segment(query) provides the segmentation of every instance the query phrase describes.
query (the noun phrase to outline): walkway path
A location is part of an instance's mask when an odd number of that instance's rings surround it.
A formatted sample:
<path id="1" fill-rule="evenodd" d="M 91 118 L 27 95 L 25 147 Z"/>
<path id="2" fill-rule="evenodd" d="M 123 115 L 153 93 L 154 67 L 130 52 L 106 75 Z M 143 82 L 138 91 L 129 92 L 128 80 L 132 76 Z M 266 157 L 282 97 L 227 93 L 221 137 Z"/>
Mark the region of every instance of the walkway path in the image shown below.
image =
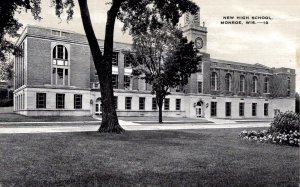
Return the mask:
<path id="1" fill-rule="evenodd" d="M 265 123 L 244 123 L 222 124 L 214 124 L 210 123 L 204 124 L 205 123 L 197 124 L 193 123 L 189 124 L 151 124 L 143 125 L 136 123 L 120 120 L 119 121 L 121 126 L 126 130 L 167 130 L 190 129 L 211 129 L 234 128 L 241 128 L 264 127 L 268 127 L 270 123 L 263 122 Z M 22 122 L 18 122 L 21 124 L 19 126 L 9 127 L 0 127 L 0 134 L 15 133 L 46 133 L 69 132 L 80 132 L 93 131 L 97 131 L 99 127 L 99 124 L 92 124 L 92 123 L 80 126 L 81 125 L 59 125 L 60 122 L 54 122 L 59 124 L 58 125 L 44 126 L 36 126 L 32 125 L 22 126 Z"/>

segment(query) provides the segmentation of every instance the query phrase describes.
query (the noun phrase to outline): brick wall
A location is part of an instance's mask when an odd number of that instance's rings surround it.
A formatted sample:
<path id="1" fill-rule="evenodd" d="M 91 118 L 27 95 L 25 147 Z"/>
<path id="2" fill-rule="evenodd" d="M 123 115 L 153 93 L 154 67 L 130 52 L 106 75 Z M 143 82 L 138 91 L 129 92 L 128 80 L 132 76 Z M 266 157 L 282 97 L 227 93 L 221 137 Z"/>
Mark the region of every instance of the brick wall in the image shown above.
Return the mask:
<path id="1" fill-rule="evenodd" d="M 27 40 L 27 84 L 30 85 L 38 85 L 51 84 L 51 44 L 49 40 L 43 40 L 36 38 L 29 37 Z"/>

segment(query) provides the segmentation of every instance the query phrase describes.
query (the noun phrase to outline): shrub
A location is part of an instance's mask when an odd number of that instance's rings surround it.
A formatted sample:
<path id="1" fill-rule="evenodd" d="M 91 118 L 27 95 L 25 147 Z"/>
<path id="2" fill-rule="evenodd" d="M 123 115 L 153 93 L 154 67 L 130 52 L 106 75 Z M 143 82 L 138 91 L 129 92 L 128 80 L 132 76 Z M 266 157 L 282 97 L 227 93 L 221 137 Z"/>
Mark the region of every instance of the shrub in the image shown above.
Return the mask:
<path id="1" fill-rule="evenodd" d="M 275 116 L 271 124 L 271 126 L 269 130 L 272 133 L 276 132 L 283 133 L 288 133 L 291 131 L 299 131 L 300 127 L 300 115 L 296 113 L 291 111 L 288 111 L 284 113 L 280 113 Z"/>
<path id="2" fill-rule="evenodd" d="M 9 100 L 5 99 L 6 100 L 0 100 L 0 107 L 9 107 L 13 106 L 13 100 Z"/>
<path id="3" fill-rule="evenodd" d="M 245 140 L 270 143 L 274 143 L 282 145 L 299 146 L 300 146 L 300 132 L 299 134 L 300 126 L 300 115 L 295 113 L 291 111 L 288 111 L 284 113 L 280 113 L 276 115 L 271 123 L 271 127 L 267 130 L 259 131 L 247 131 L 245 130 L 240 133 L 240 137 Z"/>

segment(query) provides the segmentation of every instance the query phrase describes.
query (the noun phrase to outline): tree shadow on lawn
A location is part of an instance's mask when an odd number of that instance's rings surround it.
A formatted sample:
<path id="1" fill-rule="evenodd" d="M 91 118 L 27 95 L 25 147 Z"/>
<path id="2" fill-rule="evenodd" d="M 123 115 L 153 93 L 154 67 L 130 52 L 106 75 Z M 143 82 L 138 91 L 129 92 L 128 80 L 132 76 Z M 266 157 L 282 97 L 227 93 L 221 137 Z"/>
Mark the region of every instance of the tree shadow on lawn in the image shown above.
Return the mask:
<path id="1" fill-rule="evenodd" d="M 40 134 L 28 134 L 0 135 L 0 165 L 3 169 L 0 175 L 0 182 L 5 186 L 12 184 L 16 186 L 133 186 L 137 185 L 172 186 L 259 186 L 296 185 L 299 180 L 299 172 L 298 150 L 294 148 L 267 144 L 262 144 L 242 141 L 238 137 L 239 129 L 216 129 L 214 130 L 155 131 L 128 131 L 122 135 L 106 134 L 100 134 L 96 132 Z"/>

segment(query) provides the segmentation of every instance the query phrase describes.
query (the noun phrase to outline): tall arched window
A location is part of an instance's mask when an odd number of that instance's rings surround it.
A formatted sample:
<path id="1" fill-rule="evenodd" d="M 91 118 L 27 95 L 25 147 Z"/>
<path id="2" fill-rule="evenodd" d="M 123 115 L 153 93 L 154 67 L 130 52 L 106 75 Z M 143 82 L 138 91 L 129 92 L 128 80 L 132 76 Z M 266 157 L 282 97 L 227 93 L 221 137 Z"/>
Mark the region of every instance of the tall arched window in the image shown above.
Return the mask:
<path id="1" fill-rule="evenodd" d="M 265 77 L 264 82 L 264 93 L 269 93 L 269 77 Z"/>
<path id="2" fill-rule="evenodd" d="M 230 73 L 227 73 L 225 76 L 225 87 L 226 91 L 230 91 L 228 92 L 232 91 L 232 77 Z"/>
<path id="3" fill-rule="evenodd" d="M 53 50 L 53 55 L 52 53 L 53 59 L 64 60 L 68 60 L 68 52 L 67 48 L 62 45 L 58 45 L 54 47 Z"/>
<path id="4" fill-rule="evenodd" d="M 218 77 L 216 72 L 212 72 L 211 77 L 211 90 L 212 90 L 216 91 L 218 86 Z"/>
<path id="5" fill-rule="evenodd" d="M 245 92 L 245 77 L 246 76 L 242 75 L 240 77 L 240 92 Z"/>
<path id="6" fill-rule="evenodd" d="M 256 76 L 254 76 L 252 80 L 252 91 L 253 93 L 257 93 L 257 82 L 258 84 L 257 80 L 258 81 Z"/>
<path id="7" fill-rule="evenodd" d="M 52 51 L 52 84 L 57 85 L 68 85 L 70 84 L 69 67 L 69 56 L 68 49 L 63 45 L 55 45 Z"/>

